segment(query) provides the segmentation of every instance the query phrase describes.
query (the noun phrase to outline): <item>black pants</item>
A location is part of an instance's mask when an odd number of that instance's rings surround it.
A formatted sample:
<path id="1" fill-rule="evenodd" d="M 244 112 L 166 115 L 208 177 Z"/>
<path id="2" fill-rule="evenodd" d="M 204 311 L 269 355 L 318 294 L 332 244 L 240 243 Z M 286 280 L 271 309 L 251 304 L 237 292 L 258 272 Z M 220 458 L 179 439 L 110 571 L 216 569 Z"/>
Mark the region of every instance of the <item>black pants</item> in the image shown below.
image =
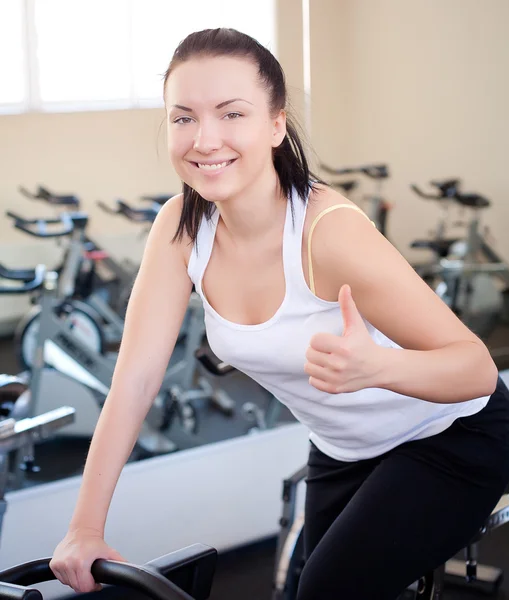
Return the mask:
<path id="1" fill-rule="evenodd" d="M 459 418 L 444 432 L 428 438 L 405 443 L 385 454 L 376 458 L 354 462 L 341 462 L 326 456 L 313 445 L 309 454 L 304 536 L 307 559 L 300 582 L 296 600 L 395 600 L 406 587 L 428 572 L 443 564 L 469 543 L 496 505 L 509 482 L 509 392 L 500 378 L 496 390 L 483 410 L 472 416 Z"/>

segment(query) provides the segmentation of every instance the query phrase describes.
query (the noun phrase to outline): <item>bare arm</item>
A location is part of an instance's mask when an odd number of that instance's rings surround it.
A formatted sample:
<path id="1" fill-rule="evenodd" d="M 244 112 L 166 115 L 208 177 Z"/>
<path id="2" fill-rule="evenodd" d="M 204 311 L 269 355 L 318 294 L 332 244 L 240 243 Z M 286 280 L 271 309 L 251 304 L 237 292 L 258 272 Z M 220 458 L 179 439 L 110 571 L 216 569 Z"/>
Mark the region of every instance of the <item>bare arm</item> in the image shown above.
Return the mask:
<path id="1" fill-rule="evenodd" d="M 352 210 L 338 210 L 329 213 L 318 223 L 313 245 L 313 260 L 322 276 L 322 281 L 334 281 L 338 291 L 344 283 L 350 285 L 355 303 L 362 316 L 378 329 L 401 346 L 403 350 L 388 348 L 378 353 L 383 359 L 371 387 L 380 387 L 432 402 L 447 403 L 460 402 L 492 394 L 496 386 L 498 371 L 484 343 L 472 333 L 418 275 L 401 255 L 370 223 L 365 217 Z M 330 191 L 330 204 L 342 203 L 342 197 Z"/>
<path id="2" fill-rule="evenodd" d="M 144 420 L 158 392 L 181 326 L 192 289 L 192 283 L 188 277 L 181 245 L 170 243 L 176 230 L 182 206 L 181 195 L 173 198 L 162 208 L 150 232 L 140 269 L 129 301 L 123 337 L 110 391 L 103 408 L 90 447 L 78 500 L 70 526 L 70 530 L 94 530 L 103 535 L 107 514 L 118 478 L 134 446 Z"/>

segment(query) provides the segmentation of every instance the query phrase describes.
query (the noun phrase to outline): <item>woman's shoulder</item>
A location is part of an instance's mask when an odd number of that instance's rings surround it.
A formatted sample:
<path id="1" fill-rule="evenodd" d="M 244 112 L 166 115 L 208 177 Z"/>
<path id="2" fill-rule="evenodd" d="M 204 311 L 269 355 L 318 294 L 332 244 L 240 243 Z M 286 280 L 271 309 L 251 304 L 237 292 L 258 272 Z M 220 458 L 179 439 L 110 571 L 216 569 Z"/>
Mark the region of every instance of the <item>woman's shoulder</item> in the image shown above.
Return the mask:
<path id="1" fill-rule="evenodd" d="M 331 209 L 336 206 L 346 206 L 350 207 L 356 211 L 360 210 L 356 204 L 332 188 L 326 185 L 318 183 L 314 183 L 309 197 L 306 215 L 306 219 L 304 233 L 306 237 L 312 225 L 315 221 L 322 213 L 326 213 L 327 209 Z M 339 209 L 328 211 L 334 213 L 348 214 L 355 211 Z"/>

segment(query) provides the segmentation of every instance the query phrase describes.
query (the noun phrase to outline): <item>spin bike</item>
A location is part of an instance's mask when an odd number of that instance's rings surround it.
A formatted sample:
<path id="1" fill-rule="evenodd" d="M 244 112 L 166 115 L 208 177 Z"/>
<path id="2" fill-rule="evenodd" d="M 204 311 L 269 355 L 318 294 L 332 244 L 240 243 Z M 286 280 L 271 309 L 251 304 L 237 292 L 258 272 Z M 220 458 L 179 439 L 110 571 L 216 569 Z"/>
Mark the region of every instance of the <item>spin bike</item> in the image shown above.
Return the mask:
<path id="1" fill-rule="evenodd" d="M 203 305 L 199 296 L 192 292 L 189 304 L 191 315 L 182 358 L 168 367 L 158 394 L 144 424 L 138 440 L 138 449 L 145 455 L 155 455 L 176 451 L 177 445 L 169 439 L 173 426 L 177 425 L 188 435 L 196 435 L 198 427 L 198 418 L 195 402 L 201 400 L 208 401 L 228 416 L 234 413 L 235 401 L 223 390 L 212 385 L 209 379 L 200 373 L 199 364 L 207 373 L 217 376 L 223 376 L 233 371 L 232 367 L 218 360 L 203 343 L 204 333 Z M 47 366 L 84 385 L 93 394 L 100 410 L 109 392 L 117 355 L 102 355 L 91 348 L 75 333 L 75 327 L 71 319 L 60 318 L 54 308 L 57 304 L 58 276 L 56 272 L 45 272 L 42 283 L 29 289 L 39 291 L 39 330 L 34 351 L 34 362 L 29 376 L 31 392 L 31 414 L 35 414 L 40 401 L 42 378 Z M 20 276 L 20 271 L 13 271 L 6 275 Z"/>
<path id="2" fill-rule="evenodd" d="M 87 300 L 101 315 L 105 314 L 105 322 L 113 323 L 112 341 L 119 341 L 118 326 L 110 311 L 124 318 L 126 305 L 138 266 L 128 259 L 118 262 L 83 231 L 82 243 L 81 268 L 75 282 L 75 293 L 77 298 Z M 76 194 L 58 194 L 39 184 L 34 193 L 22 186 L 18 188 L 22 195 L 31 200 L 42 201 L 52 207 L 61 209 L 66 207 L 70 212 L 79 211 L 81 202 Z M 143 195 L 140 200 L 151 202 L 149 208 L 135 209 L 120 200 L 126 210 L 121 213 L 133 222 L 152 223 L 161 207 L 173 194 L 166 195 Z M 99 201 L 98 206 L 108 212 L 112 210 Z M 61 272 L 65 265 L 61 265 L 56 271 Z M 69 248 L 65 253 L 64 264 L 69 252 Z"/>
<path id="3" fill-rule="evenodd" d="M 480 213 L 491 206 L 491 202 L 479 194 L 460 192 L 458 179 L 443 182 L 431 181 L 431 185 L 438 189 L 438 193 L 432 194 L 423 192 L 415 185 L 410 186 L 421 198 L 436 200 L 446 213 L 451 205 L 470 212 L 465 236 L 446 238 L 447 216 L 440 220 L 435 239 L 425 240 L 417 240 L 410 245 L 414 248 L 426 248 L 435 252 L 437 259 L 434 263 L 419 266 L 417 271 L 446 303 L 471 330 L 482 338 L 486 338 L 499 323 L 504 313 L 504 299 L 509 296 L 509 267 L 491 246 L 481 232 L 481 225 Z"/>
<path id="4" fill-rule="evenodd" d="M 496 593 L 503 581 L 503 572 L 498 568 L 478 564 L 478 544 L 481 538 L 489 532 L 509 522 L 509 485 L 503 496 L 477 535 L 465 549 L 465 562 L 452 559 L 434 571 L 423 575 L 420 579 L 412 584 L 397 600 L 442 600 L 444 585 L 449 584 L 492 594 Z M 282 502 L 283 506 L 280 522 L 280 531 L 277 544 L 272 600 L 295 600 L 300 576 L 305 563 L 303 531 L 304 525 L 304 514 L 296 511 L 298 487 L 306 479 L 307 467 L 303 467 L 283 482 Z"/>
<path id="5" fill-rule="evenodd" d="M 96 582 L 117 586 L 140 592 L 148 598 L 156 600 L 206 600 L 210 597 L 217 560 L 217 551 L 213 548 L 200 544 L 194 544 L 141 565 L 98 559 L 92 564 L 91 572 Z M 56 579 L 49 566 L 51 558 L 45 558 L 15 566 L 0 572 L 0 600 L 42 600 L 42 594 L 31 586 Z"/>
<path id="6" fill-rule="evenodd" d="M 6 505 L 4 494 L 7 489 L 16 489 L 21 486 L 23 472 L 35 470 L 33 454 L 33 447 L 35 442 L 50 437 L 54 431 L 74 421 L 74 409 L 67 407 L 48 412 L 33 419 L 31 407 L 31 396 L 26 379 L 23 375 L 12 375 L 0 374 L 0 532 Z M 29 293 L 42 285 L 44 274 L 44 268 L 40 267 L 31 272 L 18 273 L 17 282 L 0 285 L 0 294 L 7 295 L 15 295 Z"/>
<path id="7" fill-rule="evenodd" d="M 123 290 L 131 285 L 137 268 L 130 260 L 117 261 L 97 243 L 87 235 L 84 235 L 84 240 L 82 263 L 83 270 L 80 274 L 80 278 L 76 282 L 75 287 L 79 298 L 84 298 L 89 296 L 93 289 L 105 294 L 107 302 L 114 311 L 122 317 L 123 306 L 118 302 Z M 38 186 L 34 194 L 22 186 L 18 190 L 29 199 L 42 201 L 55 208 L 65 209 L 71 212 L 79 212 L 80 200 L 75 194 L 57 194 L 42 186 Z M 61 273 L 62 264 L 57 270 Z"/>
<path id="8" fill-rule="evenodd" d="M 55 238 L 70 237 L 71 240 L 61 267 L 57 271 L 59 275 L 59 283 L 56 295 L 55 311 L 59 318 L 65 319 L 72 323 L 77 336 L 94 351 L 103 354 L 107 343 L 113 337 L 121 337 L 124 322 L 114 313 L 106 323 L 106 315 L 99 314 L 89 303 L 84 301 L 84 296 L 93 303 L 93 296 L 85 296 L 79 283 L 83 254 L 83 236 L 88 220 L 87 214 L 79 213 L 63 213 L 56 219 L 27 219 L 8 211 L 7 216 L 13 219 L 16 228 L 31 236 L 39 238 Z M 36 306 L 20 321 L 15 332 L 15 343 L 18 360 L 22 369 L 31 369 L 40 325 L 40 307 Z M 27 274 L 31 270 L 12 270 L 2 267 L 3 277 L 14 279 Z M 110 338 L 105 334 L 110 331 Z"/>

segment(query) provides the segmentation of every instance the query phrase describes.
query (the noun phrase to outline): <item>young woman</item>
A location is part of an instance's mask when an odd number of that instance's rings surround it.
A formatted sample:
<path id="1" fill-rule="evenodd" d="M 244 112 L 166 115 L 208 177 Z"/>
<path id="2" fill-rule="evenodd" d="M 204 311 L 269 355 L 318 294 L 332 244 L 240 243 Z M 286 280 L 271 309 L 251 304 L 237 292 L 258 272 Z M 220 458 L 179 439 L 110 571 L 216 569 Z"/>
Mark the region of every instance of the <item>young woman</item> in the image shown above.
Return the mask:
<path id="1" fill-rule="evenodd" d="M 114 488 L 161 381 L 180 328 L 193 284 L 204 302 L 207 337 L 214 353 L 273 392 L 311 432 L 305 523 L 306 562 L 297 600 L 332 599 L 393 600 L 405 587 L 464 547 L 497 503 L 509 479 L 509 396 L 485 345 L 465 327 L 355 205 L 310 175 L 300 140 L 286 113 L 286 91 L 283 70 L 271 53 L 248 36 L 227 28 L 193 33 L 180 44 L 165 75 L 164 87 L 170 160 L 184 184 L 184 193 L 167 201 L 152 229 L 129 305 L 124 336 L 110 392 L 94 434 L 75 511 L 67 534 L 54 553 L 51 567 L 60 581 L 83 593 L 96 588 L 89 569 L 95 558 L 122 559 L 104 540 L 104 526 Z"/>

